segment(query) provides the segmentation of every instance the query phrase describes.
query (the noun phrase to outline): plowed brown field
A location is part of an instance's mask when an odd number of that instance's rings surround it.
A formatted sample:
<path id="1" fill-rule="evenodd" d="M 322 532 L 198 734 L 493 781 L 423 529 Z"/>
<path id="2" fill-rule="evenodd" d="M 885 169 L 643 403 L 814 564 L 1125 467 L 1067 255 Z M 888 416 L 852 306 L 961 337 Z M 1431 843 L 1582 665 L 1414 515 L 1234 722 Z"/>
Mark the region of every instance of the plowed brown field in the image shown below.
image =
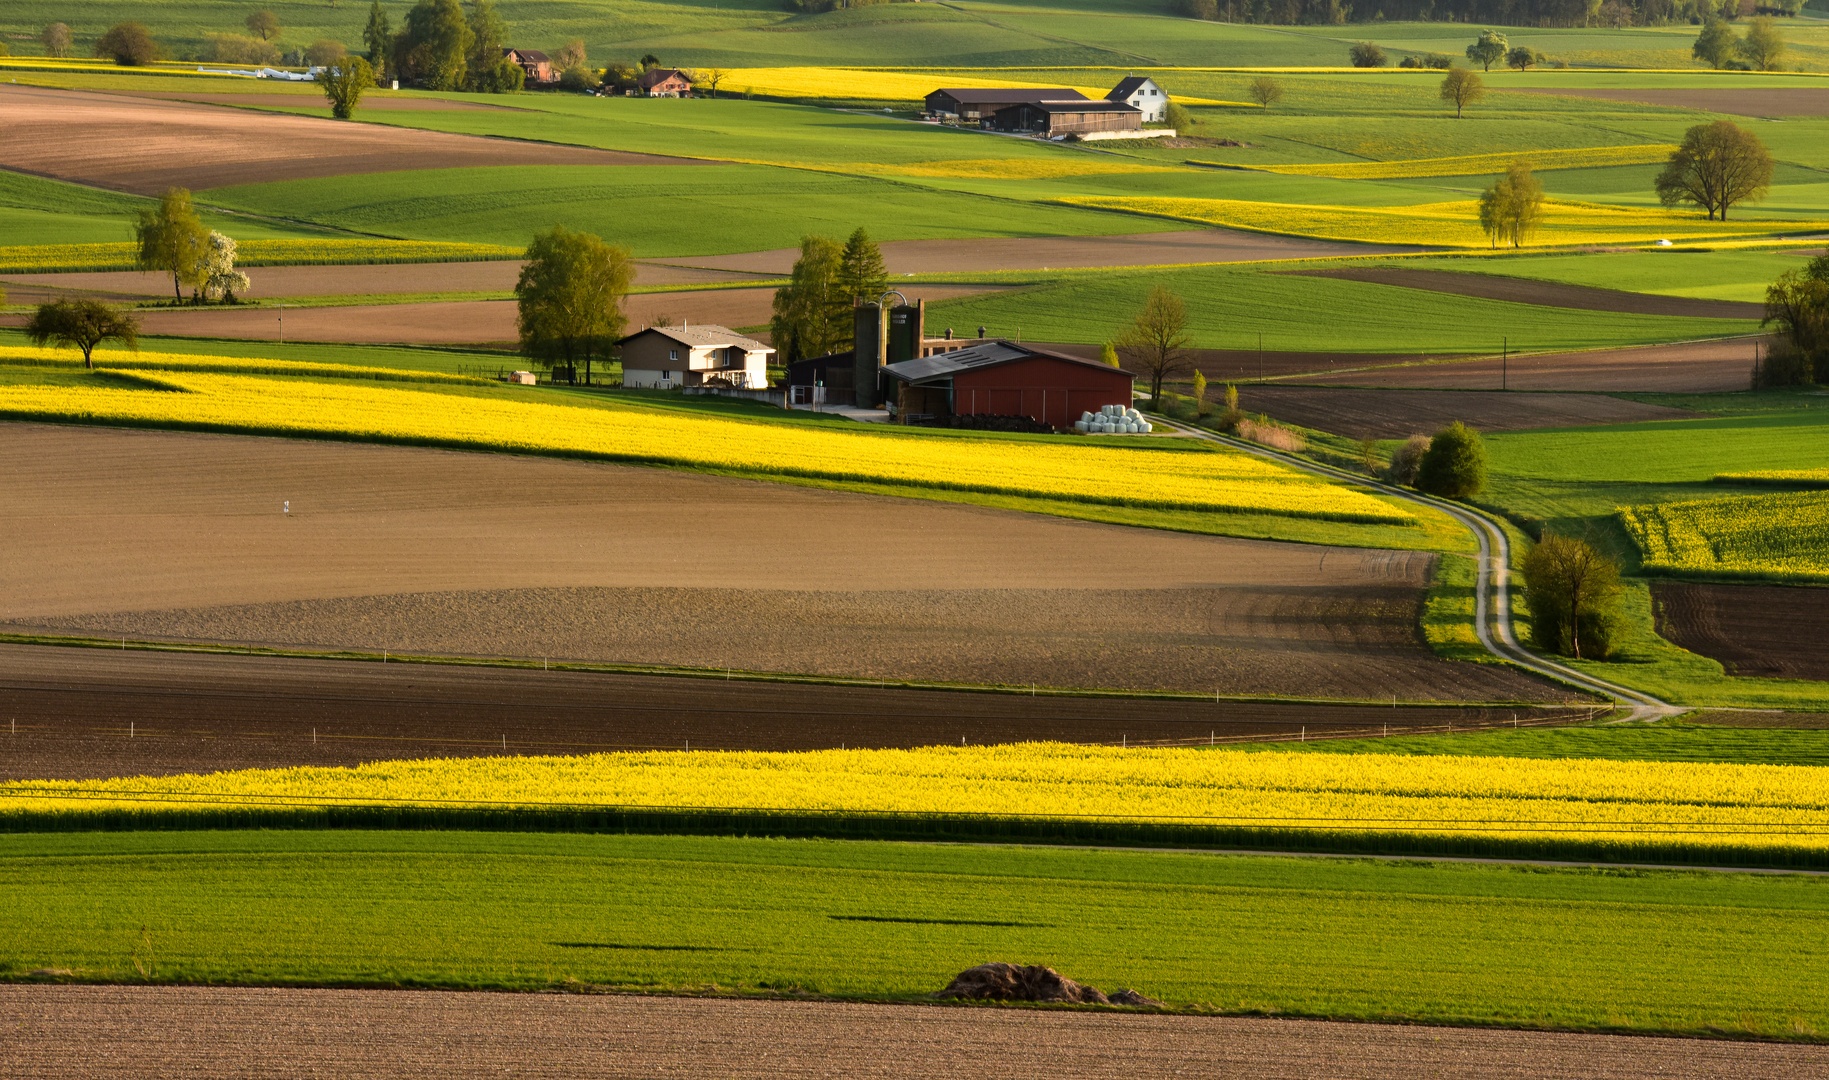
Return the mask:
<path id="1" fill-rule="evenodd" d="M 1297 275 L 1342 279 L 1533 305 L 1630 314 L 1727 319 L 1763 319 L 1764 304 L 1682 298 L 1476 273 L 1394 267 L 1348 268 L 1290 271 Z"/>
<path id="2" fill-rule="evenodd" d="M 1199 1077 L 1247 1080 L 1614 1080 L 1654 1076 L 1671 1080 L 1801 1080 L 1823 1076 L 1829 1056 L 1820 1046 L 1412 1026 L 1017 1009 L 683 998 L 267 988 L 24 986 L 0 986 L 0 1078 L 105 1080 L 177 1075 L 250 1079 L 332 1077 L 338 1080 L 499 1077 L 726 1078 L 838 1077 L 991 1080 L 1059 1076 L 1114 1078 Z"/>
<path id="3" fill-rule="evenodd" d="M 1457 419 L 1484 432 L 1697 418 L 1694 412 L 1594 394 L 1567 394 L 1336 388 L 1271 384 L 1239 386 L 1240 406 L 1249 412 L 1264 413 L 1279 421 L 1356 438 L 1396 439 L 1419 433 L 1429 434 Z M 1223 403 L 1223 387 L 1209 395 Z"/>
<path id="4" fill-rule="evenodd" d="M 1665 583 L 1653 584 L 1652 591 L 1658 633 L 1679 646 L 1721 662 L 1735 676 L 1829 680 L 1829 656 L 1822 644 L 1829 633 L 1829 588 Z"/>
<path id="5" fill-rule="evenodd" d="M 0 780 L 141 776 L 456 756 L 568 754 L 651 749 L 778 750 L 974 745 L 1042 740 L 1127 745 L 1181 745 L 1245 739 L 1377 736 L 1563 721 L 1584 715 L 1582 710 L 1457 707 L 1379 707 L 1061 697 L 813 685 L 514 669 L 12 645 L 0 647 Z"/>
<path id="6" fill-rule="evenodd" d="M 1503 385 L 1513 390 L 1692 393 L 1743 390 L 1749 386 L 1756 350 L 1770 347 L 1767 338 L 1747 338 L 1576 353 L 1512 356 L 1507 362 L 1498 357 L 1400 367 L 1371 367 L 1301 376 L 1290 382 L 1404 388 L 1498 390 Z M 1388 363 L 1384 358 L 1357 357 L 1361 363 Z"/>
<path id="7" fill-rule="evenodd" d="M 0 475 L 0 621 L 96 633 L 469 654 L 624 661 L 877 677 L 1246 692 L 1369 699 L 1564 700 L 1562 692 L 1503 668 L 1438 660 L 1420 643 L 1415 619 L 1432 556 L 1224 539 L 1109 526 L 958 505 L 863 496 L 685 473 L 538 458 L 273 439 L 0 424 L 0 456 L 37 464 Z"/>
<path id="8" fill-rule="evenodd" d="M 0 168 L 154 196 L 174 185 L 198 190 L 231 185 L 391 171 L 487 166 L 598 165 L 609 166 L 702 164 L 695 160 L 363 124 L 189 103 L 0 84 Z"/>

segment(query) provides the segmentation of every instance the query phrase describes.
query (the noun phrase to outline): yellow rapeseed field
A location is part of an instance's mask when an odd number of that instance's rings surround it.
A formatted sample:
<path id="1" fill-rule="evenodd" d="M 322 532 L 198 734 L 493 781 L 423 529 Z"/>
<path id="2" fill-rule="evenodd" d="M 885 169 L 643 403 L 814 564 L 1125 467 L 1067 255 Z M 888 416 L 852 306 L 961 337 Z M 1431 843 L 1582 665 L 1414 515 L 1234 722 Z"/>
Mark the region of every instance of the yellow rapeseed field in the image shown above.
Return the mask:
<path id="1" fill-rule="evenodd" d="M 1062 204 L 1122 210 L 1240 229 L 1359 242 L 1424 244 L 1464 248 L 1485 248 L 1491 245 L 1478 223 L 1476 200 L 1389 207 L 1291 204 L 1219 199 L 1134 197 L 1078 197 L 1052 200 Z M 1650 243 L 1659 239 L 1693 241 L 1829 230 L 1829 222 L 1751 220 L 1711 221 L 1696 214 L 1655 209 L 1545 200 L 1541 225 L 1527 242 L 1531 246 Z"/>
<path id="2" fill-rule="evenodd" d="M 1642 551 L 1646 568 L 1652 570 L 1739 574 L 1795 580 L 1817 580 L 1829 577 L 1829 490 L 1797 493 L 1755 495 L 1620 508 L 1620 518 Z"/>
<path id="3" fill-rule="evenodd" d="M 1341 179 L 1389 179 L 1478 175 L 1503 173 L 1514 161 L 1525 160 L 1538 171 L 1658 163 L 1666 160 L 1676 146 L 1663 144 L 1518 152 L 1406 160 L 1249 167 L 1256 171 Z"/>
<path id="4" fill-rule="evenodd" d="M 1717 474 L 1714 479 L 1721 483 L 1735 483 L 1755 485 L 1764 484 L 1794 484 L 1804 486 L 1829 485 L 1829 469 L 1812 469 L 1808 470 L 1766 470 L 1737 473 Z"/>
<path id="5" fill-rule="evenodd" d="M 1245 454 L 1161 442 L 1129 445 L 1020 442 L 741 421 L 659 410 L 561 405 L 490 395 L 460 395 L 405 388 L 177 371 L 160 375 L 161 382 L 187 392 L 36 385 L 0 386 L 0 416 L 339 437 L 580 456 L 791 477 L 1035 497 L 1105 505 L 1269 514 L 1328 520 L 1409 525 L 1415 518 L 1362 492 L 1320 481 Z"/>
<path id="6" fill-rule="evenodd" d="M 1823 850 L 1829 847 L 1829 786 L 1820 767 L 1357 754 L 1250 753 L 1193 749 L 1136 749 L 1035 743 L 1004 746 L 801 752 L 660 752 L 383 762 L 352 768 L 297 768 L 155 778 L 0 784 L 0 826 L 8 814 L 130 809 L 145 813 L 209 806 L 378 805 L 710 809 L 1054 818 L 1319 831 L 1337 835 L 1499 836 L 1509 840 L 1582 840 L 1629 854 L 1638 846 L 1669 846 Z"/>
<path id="7" fill-rule="evenodd" d="M 487 381 L 475 377 L 443 373 L 305 361 L 98 349 L 92 358 L 97 369 L 280 375 L 369 379 L 385 381 L 465 384 L 478 385 Z M 0 346 L 0 365 L 82 369 L 81 355 L 72 350 L 56 350 L 25 346 Z"/>
<path id="8" fill-rule="evenodd" d="M 371 239 L 252 239 L 238 242 L 237 259 L 242 266 L 397 263 L 500 260 L 521 258 L 523 250 L 500 245 Z M 125 243 L 13 246 L 0 247 L 0 273 L 37 273 L 133 269 L 137 250 L 136 244 Z"/>
<path id="9" fill-rule="evenodd" d="M 730 68 L 720 90 L 748 91 L 775 97 L 850 99 L 913 102 L 942 87 L 1000 88 L 1020 89 L 1043 84 L 952 73 L 915 73 L 859 68 L 823 67 Z M 1110 87 L 1068 86 L 1092 99 L 1103 98 Z M 1192 105 L 1222 105 L 1231 103 L 1177 95 L 1174 100 Z"/>

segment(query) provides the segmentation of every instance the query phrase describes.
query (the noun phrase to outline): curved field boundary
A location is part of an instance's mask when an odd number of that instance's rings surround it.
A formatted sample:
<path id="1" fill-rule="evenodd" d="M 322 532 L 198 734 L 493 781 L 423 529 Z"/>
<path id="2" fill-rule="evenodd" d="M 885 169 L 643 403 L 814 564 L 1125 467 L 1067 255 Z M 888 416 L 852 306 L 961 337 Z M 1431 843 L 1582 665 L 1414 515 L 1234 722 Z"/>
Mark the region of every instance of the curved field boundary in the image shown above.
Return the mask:
<path id="1" fill-rule="evenodd" d="M 1479 641 L 1494 657 L 1542 676 L 1614 700 L 1629 709 L 1626 720 L 1653 720 L 1687 711 L 1645 693 L 1582 672 L 1527 651 L 1514 636 L 1508 578 L 1512 559 L 1508 534 L 1483 514 L 1459 503 L 1415 492 L 1217 433 L 1166 420 L 1169 425 L 1196 437 L 1222 443 L 1251 454 L 1280 462 L 1288 467 L 1378 490 L 1387 495 L 1443 511 L 1471 531 L 1479 544 L 1475 629 Z"/>
<path id="2" fill-rule="evenodd" d="M 1539 306 L 1640 315 L 1753 320 L 1764 319 L 1764 304 L 1664 296 L 1479 273 L 1397 267 L 1342 267 L 1283 272 L 1289 275 L 1340 279 Z"/>
<path id="3" fill-rule="evenodd" d="M 1668 144 L 1644 144 L 1623 146 L 1556 150 L 1536 150 L 1511 153 L 1391 161 L 1269 166 L 1226 166 L 1278 174 L 1343 179 L 1391 179 L 1480 175 L 1502 172 L 1515 161 L 1525 160 L 1537 171 L 1649 164 L 1665 161 L 1676 146 Z"/>

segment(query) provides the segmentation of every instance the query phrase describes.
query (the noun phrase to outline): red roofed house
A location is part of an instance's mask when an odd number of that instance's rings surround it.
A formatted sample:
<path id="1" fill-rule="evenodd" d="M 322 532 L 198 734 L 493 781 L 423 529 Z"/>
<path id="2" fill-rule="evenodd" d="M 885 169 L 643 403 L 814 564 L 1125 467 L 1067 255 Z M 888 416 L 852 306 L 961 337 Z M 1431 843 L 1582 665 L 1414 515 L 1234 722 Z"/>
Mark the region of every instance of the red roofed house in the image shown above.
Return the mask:
<path id="1" fill-rule="evenodd" d="M 551 84 L 558 81 L 559 76 L 553 71 L 550 59 L 544 52 L 533 50 L 503 48 L 503 57 L 523 68 L 525 83 L 529 85 Z"/>
<path id="2" fill-rule="evenodd" d="M 651 68 L 642 73 L 637 84 L 641 95 L 651 97 L 689 97 L 692 86 L 691 81 L 684 72 L 678 69 Z"/>

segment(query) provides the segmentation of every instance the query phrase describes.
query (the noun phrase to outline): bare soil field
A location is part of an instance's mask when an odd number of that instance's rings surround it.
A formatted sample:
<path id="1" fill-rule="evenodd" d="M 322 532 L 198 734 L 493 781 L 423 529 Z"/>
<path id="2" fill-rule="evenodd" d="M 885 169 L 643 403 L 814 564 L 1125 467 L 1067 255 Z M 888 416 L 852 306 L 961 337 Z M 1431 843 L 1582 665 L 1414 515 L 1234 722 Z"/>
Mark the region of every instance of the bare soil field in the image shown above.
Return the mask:
<path id="1" fill-rule="evenodd" d="M 1343 388 L 1253 384 L 1239 387 L 1240 407 L 1285 422 L 1355 438 L 1398 439 L 1417 433 L 1429 434 L 1457 419 L 1485 432 L 1698 418 L 1702 413 L 1593 394 L 1504 393 L 1485 391 L 1452 391 Z M 1223 386 L 1208 395 L 1223 404 Z"/>
<path id="2" fill-rule="evenodd" d="M 327 117 L 331 112 L 321 94 L 293 94 L 168 91 L 118 91 L 105 91 L 114 96 L 145 99 L 182 101 L 221 106 L 284 107 L 288 108 L 304 106 L 320 108 Z M 364 93 L 359 107 L 365 111 L 528 111 L 500 105 L 449 99 L 400 96 L 392 95 L 383 89 Z"/>
<path id="3" fill-rule="evenodd" d="M 342 122 L 310 117 L 0 83 L 0 129 L 8 134 L 0 144 L 0 168 L 153 196 L 174 185 L 200 190 L 221 186 L 380 172 L 479 166 L 601 165 L 606 166 L 697 165 L 695 160 Z"/>
<path id="4" fill-rule="evenodd" d="M 1109 236 L 1018 238 L 951 238 L 884 242 L 880 245 L 888 270 L 895 274 L 1109 267 L 1289 259 L 1425 251 L 1420 247 L 1349 244 L 1221 229 L 1205 229 Z M 781 275 L 789 273 L 799 253 L 797 248 L 718 256 L 669 259 L 677 265 Z"/>
<path id="5" fill-rule="evenodd" d="M 302 766 L 351 766 L 379 760 L 565 754 L 639 750 L 796 750 L 1004 743 L 1043 740 L 1098 744 L 1171 745 L 1247 739 L 1384 735 L 1558 721 L 1582 715 L 1568 709 L 1315 705 L 1035 696 L 516 669 L 0 644 L 0 710 L 14 726 L 0 727 L 0 780 L 105 778 Z"/>
<path id="6" fill-rule="evenodd" d="M 1733 676 L 1829 680 L 1829 658 L 1821 645 L 1829 629 L 1829 589 L 1804 587 L 1654 583 L 1652 592 L 1657 633 L 1679 646 L 1721 662 Z"/>
<path id="7" fill-rule="evenodd" d="M 1348 268 L 1290 271 L 1293 275 L 1335 278 L 1533 305 L 1632 314 L 1733 319 L 1763 319 L 1764 304 L 1680 298 L 1476 273 L 1394 267 Z"/>
<path id="8" fill-rule="evenodd" d="M 1713 726 L 1782 729 L 1829 729 L 1829 714 L 1796 712 L 1745 710 L 1705 710 L 1683 716 L 1683 722 Z"/>
<path id="9" fill-rule="evenodd" d="M 278 341 L 282 334 L 285 341 L 361 344 L 492 345 L 517 341 L 516 303 L 509 299 L 287 308 L 205 307 L 154 308 L 138 312 L 144 335 Z M 766 325 L 772 317 L 774 288 L 735 288 L 643 293 L 628 296 L 623 304 L 631 329 L 653 324 L 664 318 L 676 326 L 685 323 L 716 324 L 737 328 Z M 940 286 L 905 287 L 904 294 L 932 301 L 997 291 L 997 286 Z M 42 302 L 32 298 L 34 287 L 49 299 L 55 292 L 30 286 L 7 292 L 18 303 Z M 0 318 L 0 325 L 24 325 L 29 315 L 22 313 Z M 258 293 L 258 268 L 249 272 Z M 460 264 L 498 267 L 513 264 Z"/>
<path id="10" fill-rule="evenodd" d="M 1746 338 L 1572 353 L 1513 356 L 1503 362 L 1500 357 L 1409 366 L 1380 366 L 1295 377 L 1290 382 L 1423 389 L 1498 390 L 1503 384 L 1514 390 L 1596 392 L 1711 392 L 1744 390 L 1749 386 L 1756 350 L 1770 346 L 1766 337 Z M 1361 362 L 1374 360 L 1361 355 Z"/>
<path id="11" fill-rule="evenodd" d="M 0 424 L 0 458 L 40 464 L 0 476 L 0 622 L 101 634 L 717 667 L 871 677 L 1250 692 L 1379 699 L 1566 700 L 1562 692 L 1504 668 L 1437 660 L 1420 642 L 1415 618 L 1433 558 L 1424 554 L 1243 541 L 1110 526 L 959 505 L 864 496 L 655 469 L 382 446 L 26 424 Z M 884 574 L 884 551 L 897 552 L 893 576 Z"/>
<path id="12" fill-rule="evenodd" d="M 1531 93 L 1630 102 L 1716 113 L 1760 117 L 1829 116 L 1829 88 L 1789 88 L 1601 89 L 1508 88 L 1502 93 Z"/>
<path id="13" fill-rule="evenodd" d="M 928 1077 L 937 1080 L 1026 1080 L 1038 1076 L 1142 1078 L 1195 1076 L 1244 1080 L 1568 1080 L 1658 1076 L 1670 1080 L 1803 1080 L 1821 1076 L 1829 1057 L 1821 1046 L 1290 1020 L 1024 1009 L 690 998 L 268 988 L 0 985 L 0 1077 L 101 1080 L 175 1074 L 266 1079 L 317 1077 L 387 1080 L 516 1076 L 633 1078 Z"/>
<path id="14" fill-rule="evenodd" d="M 436 263 L 243 267 L 253 285 L 245 295 L 253 299 L 465 292 L 505 292 L 514 290 L 522 265 L 519 260 Z M 5 275 L 0 277 L 12 304 L 37 303 L 75 293 L 113 301 L 148 299 L 167 300 L 171 297 L 170 276 L 163 272 L 115 271 Z M 755 280 L 756 275 L 643 263 L 637 263 L 635 286 L 714 284 Z"/>

